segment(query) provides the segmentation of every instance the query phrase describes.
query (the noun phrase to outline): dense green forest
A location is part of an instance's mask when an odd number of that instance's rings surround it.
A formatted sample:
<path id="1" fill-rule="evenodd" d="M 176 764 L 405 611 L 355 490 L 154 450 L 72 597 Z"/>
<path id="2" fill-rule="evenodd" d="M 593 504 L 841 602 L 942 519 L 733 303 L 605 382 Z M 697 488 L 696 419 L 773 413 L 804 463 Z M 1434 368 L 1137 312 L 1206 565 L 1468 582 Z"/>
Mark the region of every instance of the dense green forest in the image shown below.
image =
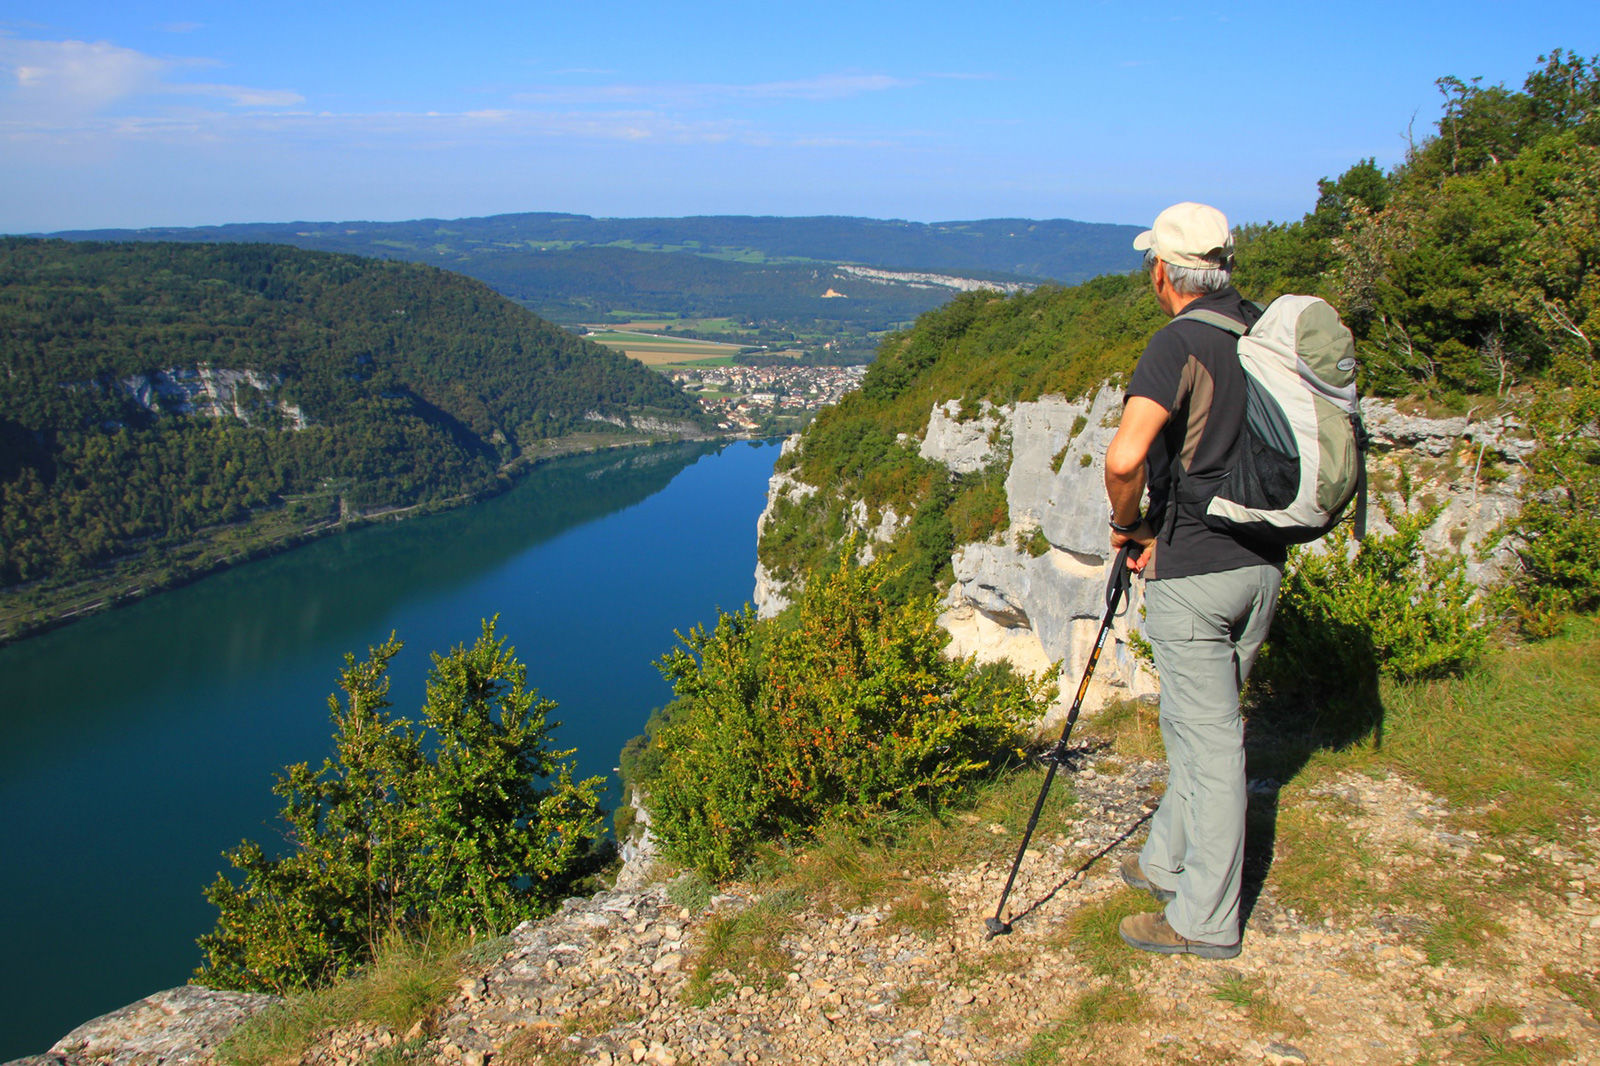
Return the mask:
<path id="1" fill-rule="evenodd" d="M 1249 225 L 1238 230 L 1238 284 L 1247 296 L 1263 301 L 1285 292 L 1311 292 L 1332 300 L 1356 334 L 1364 391 L 1385 396 L 1416 395 L 1449 409 L 1512 412 L 1543 445 L 1529 461 L 1528 504 L 1518 533 L 1524 580 L 1564 603 L 1592 603 L 1600 578 L 1600 457 L 1596 446 L 1600 398 L 1595 343 L 1600 337 L 1600 75 L 1595 62 L 1556 50 L 1518 91 L 1445 77 L 1438 82 L 1447 104 L 1437 129 L 1388 174 L 1367 159 L 1320 183 L 1315 208 L 1296 223 Z M 958 397 L 974 412 L 981 400 L 1004 404 L 1049 393 L 1077 396 L 1130 370 L 1149 335 L 1164 319 L 1137 273 L 1008 298 L 982 293 L 964 295 L 885 340 L 861 390 L 819 416 L 784 463 L 821 492 L 800 503 L 784 502 L 763 531 L 761 561 L 779 576 L 794 577 L 829 558 L 855 500 L 913 517 L 888 551 L 908 568 L 906 588 L 927 591 L 948 579 L 950 548 L 1005 527 L 1004 484 L 980 473 L 956 479 L 918 456 L 914 444 L 934 402 Z"/>
<path id="2" fill-rule="evenodd" d="M 319 250 L 424 262 L 476 277 L 545 317 L 566 323 L 599 321 L 612 312 L 690 318 L 733 316 L 750 328 L 775 328 L 835 341 L 901 326 L 948 299 L 950 289 L 841 273 L 839 263 L 889 270 L 954 274 L 983 280 L 1073 283 L 1138 263 L 1128 244 L 1138 227 L 1055 220 L 1000 219 L 932 224 L 842 217 L 796 218 L 717 216 L 685 218 L 598 219 L 579 215 L 530 213 L 444 221 L 253 224 L 60 234 L 75 239 L 272 242 Z M 824 298 L 830 288 L 847 298 Z"/>
<path id="3" fill-rule="evenodd" d="M 658 374 L 538 318 L 476 281 L 433 268 L 261 245 L 119 244 L 7 239 L 0 242 L 0 320 L 6 388 L 0 392 L 0 589 L 84 575 L 111 561 L 144 556 L 157 571 L 171 564 L 170 551 L 217 527 L 257 526 L 273 538 L 356 513 L 437 503 L 494 489 L 506 471 L 550 439 L 578 431 L 617 431 L 591 414 L 623 422 L 642 414 L 703 426 L 697 406 Z"/>

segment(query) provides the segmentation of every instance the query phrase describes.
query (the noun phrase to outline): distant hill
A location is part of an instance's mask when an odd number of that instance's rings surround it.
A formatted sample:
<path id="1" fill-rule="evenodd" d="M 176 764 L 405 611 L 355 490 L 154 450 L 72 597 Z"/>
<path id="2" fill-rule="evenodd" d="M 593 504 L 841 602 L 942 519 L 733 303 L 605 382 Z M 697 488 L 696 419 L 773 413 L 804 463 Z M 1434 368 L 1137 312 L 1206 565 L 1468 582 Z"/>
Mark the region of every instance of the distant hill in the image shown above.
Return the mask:
<path id="1" fill-rule="evenodd" d="M 1000 219 L 929 223 L 842 217 L 797 218 L 732 216 L 614 219 L 565 214 L 529 213 L 454 220 L 240 224 L 211 227 L 67 232 L 53 235 L 74 240 L 122 240 L 270 242 L 317 250 L 430 263 L 476 277 L 538 313 L 562 322 L 594 321 L 614 312 L 665 313 L 684 317 L 733 316 L 746 324 L 777 323 L 802 330 L 816 323 L 832 324 L 832 332 L 880 331 L 902 325 L 945 301 L 966 282 L 1007 284 L 1076 283 L 1104 273 L 1129 271 L 1139 264 L 1130 242 L 1140 227 L 1059 220 Z M 838 269 L 842 264 L 877 268 L 903 277 L 870 276 Z"/>
<path id="2" fill-rule="evenodd" d="M 71 242 L 0 238 L 0 473 L 0 587 L 86 575 L 108 562 L 133 558 L 164 568 L 193 543 L 225 529 L 238 550 L 357 514 L 440 504 L 494 488 L 505 469 L 545 448 L 547 440 L 580 431 L 616 434 L 623 428 L 699 433 L 706 424 L 694 400 L 642 365 L 540 319 L 479 282 L 434 268 L 265 245 Z"/>

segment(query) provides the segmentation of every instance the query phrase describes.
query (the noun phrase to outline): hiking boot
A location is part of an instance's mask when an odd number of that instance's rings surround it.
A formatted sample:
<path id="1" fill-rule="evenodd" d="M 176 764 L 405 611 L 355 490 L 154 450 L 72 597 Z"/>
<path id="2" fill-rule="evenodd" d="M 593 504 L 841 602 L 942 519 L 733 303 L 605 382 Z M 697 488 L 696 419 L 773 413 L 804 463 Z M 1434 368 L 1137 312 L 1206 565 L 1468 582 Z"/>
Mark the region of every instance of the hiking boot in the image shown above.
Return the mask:
<path id="1" fill-rule="evenodd" d="M 1124 918 L 1119 925 L 1119 932 L 1123 940 L 1131 946 L 1146 951 L 1168 954 L 1190 954 L 1209 959 L 1227 959 L 1239 956 L 1241 949 L 1241 942 L 1223 945 L 1188 940 L 1173 930 L 1162 913 L 1141 913 Z"/>
<path id="2" fill-rule="evenodd" d="M 1152 884 L 1144 875 L 1137 856 L 1130 856 L 1121 863 L 1120 873 L 1124 882 L 1131 887 L 1148 892 L 1157 900 L 1164 903 L 1173 900 L 1176 896 L 1176 891 L 1160 888 Z"/>

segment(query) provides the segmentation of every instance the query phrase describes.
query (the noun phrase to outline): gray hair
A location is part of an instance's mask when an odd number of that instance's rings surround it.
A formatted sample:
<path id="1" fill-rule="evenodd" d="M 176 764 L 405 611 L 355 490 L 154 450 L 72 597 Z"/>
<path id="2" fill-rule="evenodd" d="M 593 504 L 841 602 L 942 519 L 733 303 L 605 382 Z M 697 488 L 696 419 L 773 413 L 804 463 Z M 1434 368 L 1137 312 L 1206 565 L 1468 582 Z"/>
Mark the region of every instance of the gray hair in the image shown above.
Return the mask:
<path id="1" fill-rule="evenodd" d="M 1219 291 L 1230 285 L 1233 260 L 1230 254 L 1221 265 L 1211 268 L 1195 268 L 1179 266 L 1169 262 L 1164 263 L 1168 281 L 1176 292 L 1187 295 L 1202 295 Z M 1153 249 L 1145 252 L 1143 266 L 1146 272 L 1151 271 L 1158 258 Z"/>

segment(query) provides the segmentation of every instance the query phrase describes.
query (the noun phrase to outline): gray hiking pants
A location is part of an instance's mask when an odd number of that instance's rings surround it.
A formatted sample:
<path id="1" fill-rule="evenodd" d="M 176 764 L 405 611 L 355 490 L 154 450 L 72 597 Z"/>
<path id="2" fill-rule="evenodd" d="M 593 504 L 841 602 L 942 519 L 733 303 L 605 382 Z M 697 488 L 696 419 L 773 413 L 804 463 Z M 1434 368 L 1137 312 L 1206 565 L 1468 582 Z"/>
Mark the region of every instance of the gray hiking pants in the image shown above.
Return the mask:
<path id="1" fill-rule="evenodd" d="M 1160 682 L 1160 725 L 1169 763 L 1168 783 L 1138 862 L 1151 884 L 1178 893 L 1165 909 L 1169 925 L 1188 940 L 1220 944 L 1238 943 L 1246 804 L 1246 778 L 1239 693 L 1271 625 L 1282 575 L 1277 567 L 1258 565 L 1216 573 L 1150 581 L 1145 588 L 1144 636 L 1151 642 Z"/>

